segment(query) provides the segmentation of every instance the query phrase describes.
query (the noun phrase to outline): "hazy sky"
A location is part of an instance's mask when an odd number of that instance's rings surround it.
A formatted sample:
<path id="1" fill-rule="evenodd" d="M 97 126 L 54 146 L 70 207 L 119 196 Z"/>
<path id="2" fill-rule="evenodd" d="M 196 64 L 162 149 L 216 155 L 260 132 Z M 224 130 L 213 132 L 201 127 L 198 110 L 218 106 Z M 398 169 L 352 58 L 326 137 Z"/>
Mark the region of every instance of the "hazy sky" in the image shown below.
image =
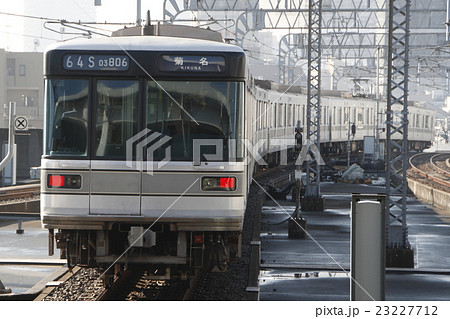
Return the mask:
<path id="1" fill-rule="evenodd" d="M 68 32 L 79 32 L 63 26 L 59 24 L 49 24 L 45 18 L 56 19 L 64 19 L 68 21 L 79 21 L 114 22 L 133 23 L 136 21 L 137 9 L 135 0 L 101 0 L 101 6 L 94 6 L 95 0 L 0 0 L 0 49 L 5 49 L 9 51 L 43 51 L 47 45 L 59 41 L 75 37 Z M 163 6 L 164 0 L 142 0 L 141 9 L 141 18 L 145 19 L 147 10 L 151 10 L 151 20 L 162 19 L 163 15 Z M 37 19 L 1 14 L 2 13 L 7 13 L 37 17 L 41 17 L 45 19 Z M 61 34 L 47 30 L 45 26 L 53 29 L 59 32 L 63 27 L 65 34 Z M 121 28 L 121 26 L 109 27 L 108 30 Z M 107 28 L 100 25 L 99 28 Z"/>

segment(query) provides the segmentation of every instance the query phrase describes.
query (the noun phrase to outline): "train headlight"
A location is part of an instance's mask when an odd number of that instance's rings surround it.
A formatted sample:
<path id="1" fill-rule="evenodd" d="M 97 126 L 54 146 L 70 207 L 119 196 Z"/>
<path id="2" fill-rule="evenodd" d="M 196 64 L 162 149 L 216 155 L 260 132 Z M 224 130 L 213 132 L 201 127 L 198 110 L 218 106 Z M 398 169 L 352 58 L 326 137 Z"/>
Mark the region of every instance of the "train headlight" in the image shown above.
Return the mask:
<path id="1" fill-rule="evenodd" d="M 81 187 L 81 175 L 48 175 L 48 188 L 61 188 L 76 189 L 80 189 Z"/>
<path id="2" fill-rule="evenodd" d="M 236 190 L 236 178 L 234 177 L 203 177 L 202 180 L 202 190 L 205 191 L 232 191 Z"/>

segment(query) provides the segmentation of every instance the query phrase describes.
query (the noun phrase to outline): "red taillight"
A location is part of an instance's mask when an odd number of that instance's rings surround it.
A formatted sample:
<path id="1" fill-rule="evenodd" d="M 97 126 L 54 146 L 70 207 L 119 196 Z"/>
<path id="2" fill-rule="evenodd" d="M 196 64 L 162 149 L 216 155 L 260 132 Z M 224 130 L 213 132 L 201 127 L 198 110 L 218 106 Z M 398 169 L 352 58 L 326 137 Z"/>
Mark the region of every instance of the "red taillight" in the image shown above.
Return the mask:
<path id="1" fill-rule="evenodd" d="M 65 182 L 64 176 L 58 175 L 50 175 L 49 178 L 49 186 L 52 187 L 63 187 L 64 185 L 64 180 Z"/>
<path id="2" fill-rule="evenodd" d="M 48 185 L 46 185 L 50 188 L 55 188 L 74 189 L 79 189 L 81 188 L 82 178 L 81 180 L 81 175 L 48 175 Z"/>
<path id="3" fill-rule="evenodd" d="M 202 180 L 202 190 L 205 191 L 235 191 L 236 189 L 236 178 L 234 177 L 203 177 Z"/>
<path id="4" fill-rule="evenodd" d="M 201 235 L 195 235 L 194 238 L 194 244 L 203 244 L 203 236 Z"/>
<path id="5" fill-rule="evenodd" d="M 220 188 L 231 189 L 235 189 L 235 178 L 233 177 L 229 177 L 231 178 L 220 178 L 219 183 Z"/>

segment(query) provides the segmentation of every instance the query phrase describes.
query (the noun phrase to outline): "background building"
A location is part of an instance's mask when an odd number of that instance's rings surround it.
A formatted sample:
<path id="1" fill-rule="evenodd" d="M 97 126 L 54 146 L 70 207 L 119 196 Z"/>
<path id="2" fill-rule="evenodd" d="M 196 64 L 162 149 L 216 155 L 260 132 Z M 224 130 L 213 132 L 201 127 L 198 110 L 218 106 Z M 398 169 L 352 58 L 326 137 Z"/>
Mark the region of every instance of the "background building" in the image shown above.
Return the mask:
<path id="1" fill-rule="evenodd" d="M 5 145 L 8 140 L 8 110 L 9 102 L 16 102 L 16 116 L 24 116 L 28 121 L 28 130 L 16 135 L 17 153 L 16 164 L 17 162 L 17 180 L 29 178 L 30 167 L 39 166 L 43 148 L 43 138 L 42 133 L 43 125 L 44 105 L 43 54 L 36 52 L 10 52 L 0 49 L 0 140 L 2 151 L 2 159 L 5 155 Z"/>

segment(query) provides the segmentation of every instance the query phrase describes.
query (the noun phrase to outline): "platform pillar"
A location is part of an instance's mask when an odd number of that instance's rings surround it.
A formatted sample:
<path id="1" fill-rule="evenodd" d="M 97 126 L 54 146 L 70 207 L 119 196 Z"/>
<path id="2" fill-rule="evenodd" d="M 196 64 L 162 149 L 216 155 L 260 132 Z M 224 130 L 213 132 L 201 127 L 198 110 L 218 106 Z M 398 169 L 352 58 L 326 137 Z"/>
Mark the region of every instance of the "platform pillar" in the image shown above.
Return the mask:
<path id="1" fill-rule="evenodd" d="M 305 219 L 300 216 L 296 217 L 294 217 L 289 220 L 288 225 L 288 238 L 297 239 L 305 239 L 307 236 L 306 227 L 307 229 L 307 224 L 306 219 Z"/>
<path id="2" fill-rule="evenodd" d="M 304 197 L 301 201 L 301 205 L 302 211 L 323 211 L 324 209 L 324 198 L 321 196 L 317 197 Z"/>
<path id="3" fill-rule="evenodd" d="M 414 251 L 410 248 L 387 248 L 386 251 L 386 267 L 399 268 L 414 268 Z"/>
<path id="4" fill-rule="evenodd" d="M 385 260 L 386 255 L 385 242 L 385 195 L 372 195 L 352 194 L 351 217 L 351 277 L 350 288 L 352 301 L 381 301 L 385 300 Z"/>
<path id="5" fill-rule="evenodd" d="M 288 238 L 299 239 L 305 239 L 307 236 L 307 224 L 306 220 L 300 215 L 301 195 L 302 180 L 304 175 L 301 171 L 301 167 L 297 166 L 295 173 L 295 177 L 296 181 L 295 186 L 295 192 L 292 192 L 295 196 L 296 207 L 291 219 L 289 219 L 288 224 Z"/>
<path id="6" fill-rule="evenodd" d="M 22 219 L 19 219 L 18 222 L 18 229 L 16 230 L 16 234 L 24 234 L 24 229 L 22 227 L 22 223 L 23 223 Z"/>

